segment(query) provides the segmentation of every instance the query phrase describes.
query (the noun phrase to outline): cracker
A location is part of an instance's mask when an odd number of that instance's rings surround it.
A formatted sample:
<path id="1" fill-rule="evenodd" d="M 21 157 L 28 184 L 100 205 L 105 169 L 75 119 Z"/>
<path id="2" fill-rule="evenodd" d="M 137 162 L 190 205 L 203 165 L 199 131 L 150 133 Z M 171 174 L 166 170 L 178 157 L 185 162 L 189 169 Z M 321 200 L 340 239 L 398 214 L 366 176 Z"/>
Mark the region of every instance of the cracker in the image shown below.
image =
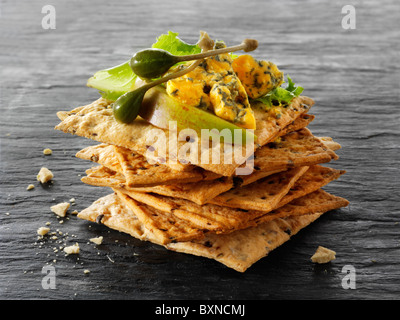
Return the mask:
<path id="1" fill-rule="evenodd" d="M 77 152 L 75 156 L 80 159 L 87 160 L 100 164 L 112 170 L 123 174 L 123 171 L 118 159 L 115 154 L 115 149 L 113 145 L 103 144 L 98 145 L 90 146 L 83 149 Z"/>
<path id="2" fill-rule="evenodd" d="M 254 220 L 265 213 L 260 211 L 252 210 L 245 210 L 234 208 L 224 207 L 212 204 L 198 205 L 188 200 L 163 196 L 150 193 L 145 193 L 128 191 L 116 188 L 113 190 L 124 193 L 138 202 L 144 207 L 151 207 L 158 211 L 173 214 L 176 218 L 187 221 L 193 227 L 210 232 L 219 233 L 225 233 L 248 226 L 250 220 Z"/>
<path id="3" fill-rule="evenodd" d="M 102 164 L 116 171 L 123 173 L 123 165 L 127 166 L 131 169 L 136 169 L 141 168 L 144 166 L 149 167 L 150 165 L 149 161 L 143 156 L 138 154 L 131 150 L 118 146 L 107 144 L 98 144 L 100 145 L 89 146 L 77 152 L 76 157 L 84 160 L 88 160 Z M 169 164 L 155 164 L 154 167 L 161 167 L 161 171 L 166 166 L 170 168 L 171 170 L 179 172 L 186 171 L 190 171 L 196 168 L 192 165 L 186 165 L 179 163 L 171 165 Z M 121 153 L 122 159 L 117 156 Z M 114 160 L 110 164 L 110 159 Z M 119 165 L 118 167 L 111 167 Z M 125 160 L 121 161 L 121 159 Z"/>
<path id="4" fill-rule="evenodd" d="M 255 170 L 249 175 L 234 176 L 233 178 L 236 187 L 245 186 L 259 180 L 272 175 L 276 173 L 282 172 L 287 170 L 278 169 L 274 171 L 267 171 Z"/>
<path id="5" fill-rule="evenodd" d="M 146 155 L 149 146 L 153 144 L 157 138 L 153 136 L 152 130 L 156 128 L 139 117 L 130 124 L 119 123 L 114 119 L 110 101 L 101 98 L 86 106 L 77 108 L 69 112 L 61 111 L 57 113 L 61 121 L 55 128 L 67 133 L 74 134 L 107 144 L 112 144 L 132 150 L 141 155 Z M 254 131 L 258 138 L 257 145 L 260 146 L 269 142 L 276 138 L 281 130 L 290 124 L 302 114 L 306 113 L 313 104 L 313 100 L 307 97 L 297 97 L 292 102 L 285 110 L 279 119 L 272 119 L 268 113 L 262 110 L 255 110 L 255 115 L 257 123 L 257 129 Z M 213 153 L 211 149 L 207 154 L 200 146 L 201 139 L 198 140 L 199 146 L 198 150 L 202 150 L 197 158 L 189 157 L 182 159 L 189 163 L 196 164 L 205 169 L 226 176 L 231 176 L 235 171 L 238 166 L 242 164 L 245 160 L 239 163 L 233 159 L 232 163 L 224 163 L 224 150 L 223 143 L 211 147 L 218 150 L 220 155 L 219 164 L 215 164 L 211 157 Z M 234 152 L 241 152 L 245 159 L 253 154 L 254 150 L 250 150 L 241 146 L 234 146 Z M 165 162 L 168 162 L 178 156 L 167 152 Z M 209 160 L 208 164 L 200 160 L 203 155 Z M 186 142 L 178 142 L 178 149 L 183 146 Z M 168 136 L 168 130 L 163 130 L 167 138 Z"/>
<path id="6" fill-rule="evenodd" d="M 81 178 L 83 182 L 93 185 L 115 187 L 121 187 L 130 190 L 141 192 L 152 192 L 163 195 L 178 197 L 191 200 L 199 204 L 202 204 L 220 194 L 230 189 L 229 186 L 232 186 L 231 180 L 226 178 L 213 180 L 216 183 L 202 181 L 197 183 L 191 183 L 187 184 L 181 183 L 173 185 L 165 182 L 166 186 L 156 186 L 149 188 L 144 185 L 141 189 L 133 188 L 133 189 L 127 184 L 123 176 L 107 171 L 107 175 L 99 176 L 99 169 L 93 169 L 93 168 L 88 171 L 88 176 Z M 277 172 L 283 172 L 280 170 L 269 172 L 264 172 L 260 170 L 255 170 L 251 175 L 243 176 L 234 176 L 233 181 L 235 186 L 245 186 Z M 299 159 L 295 164 L 299 165 L 302 163 Z M 107 156 L 107 159 L 114 157 L 111 155 Z M 272 149 L 272 154 L 274 153 L 275 149 Z M 90 155 L 91 153 L 86 152 L 85 154 Z M 307 160 L 307 163 L 312 163 L 311 161 Z M 102 177 L 104 181 L 99 181 Z M 150 181 L 146 182 L 150 185 Z M 98 149 L 97 145 L 95 149 Z M 183 180 L 178 180 L 179 182 Z"/>
<path id="7" fill-rule="evenodd" d="M 296 182 L 293 187 L 291 187 L 289 191 L 281 200 L 277 206 L 282 206 L 288 203 L 297 198 L 301 197 L 317 190 L 323 187 L 334 180 L 338 179 L 342 175 L 347 172 L 345 170 L 337 169 L 326 167 L 319 165 L 314 165 L 309 168 Z"/>
<path id="8" fill-rule="evenodd" d="M 87 176 L 82 177 L 81 181 L 89 185 L 116 188 L 120 188 L 127 191 L 142 192 L 150 192 L 166 196 L 181 198 L 190 200 L 198 204 L 204 204 L 210 199 L 232 188 L 233 184 L 233 178 L 224 177 L 214 180 L 204 180 L 193 183 L 180 183 L 169 185 L 162 185 L 138 187 L 131 187 L 127 185 L 124 176 L 104 166 L 99 166 L 86 170 Z"/>
<path id="9" fill-rule="evenodd" d="M 349 201 L 341 197 L 336 196 L 329 193 L 321 189 L 317 189 L 317 190 L 303 196 L 295 199 L 288 203 L 278 207 L 277 209 L 273 210 L 266 214 L 255 219 L 255 223 L 258 224 L 278 218 L 293 216 L 297 216 L 317 213 L 318 212 L 325 212 L 345 207 L 349 204 Z"/>
<path id="10" fill-rule="evenodd" d="M 236 231 L 230 234 L 220 235 L 209 234 L 203 239 L 199 241 L 172 243 L 165 246 L 170 250 L 204 257 L 215 260 L 239 272 L 244 272 L 255 263 L 264 257 L 287 241 L 301 230 L 320 217 L 324 213 L 316 213 L 314 214 L 275 219 L 258 225 L 258 226 Z"/>
<path id="11" fill-rule="evenodd" d="M 153 129 L 162 130 L 168 139 L 168 130 L 157 128 L 145 121 L 139 117 L 131 123 L 127 124 L 118 122 L 114 119 L 112 109 L 109 105 L 112 103 L 101 98 L 91 104 L 84 107 L 75 109 L 68 113 L 64 112 L 58 113 L 62 121 L 54 128 L 64 132 L 74 134 L 94 140 L 102 143 L 111 144 L 126 148 L 134 151 L 139 154 L 149 156 L 148 150 L 157 140 L 157 136 L 154 136 Z M 205 169 L 222 175 L 229 176 L 233 173 L 239 164 L 234 162 L 230 164 L 224 164 L 224 153 L 223 144 L 217 144 L 211 148 L 206 156 L 208 159 L 209 164 L 199 164 Z M 158 161 L 171 163 L 178 155 L 168 153 L 168 149 L 166 156 L 161 159 L 158 155 L 154 155 Z M 220 155 L 219 164 L 213 164 L 211 157 L 213 148 L 219 150 Z M 181 160 L 197 164 L 201 155 L 196 159 L 183 157 Z M 244 155 L 249 156 L 254 150 L 245 150 Z M 178 142 L 178 149 L 188 142 Z M 236 146 L 236 148 L 242 150 L 242 146 Z M 201 143 L 199 138 L 198 144 Z"/>
<path id="12" fill-rule="evenodd" d="M 259 224 L 258 226 L 236 231 L 226 235 L 206 234 L 204 238 L 190 241 L 170 243 L 164 244 L 137 219 L 133 211 L 123 204 L 115 194 L 111 194 L 96 201 L 89 207 L 79 213 L 78 217 L 91 221 L 95 221 L 98 216 L 102 214 L 102 222 L 109 227 L 116 230 L 127 233 L 141 240 L 147 240 L 159 245 L 163 245 L 170 250 L 213 259 L 239 272 L 244 272 L 252 265 L 288 240 L 299 231 L 307 226 L 321 216 L 322 212 L 300 216 L 293 216 L 285 218 L 279 218 Z"/>
<path id="13" fill-rule="evenodd" d="M 233 208 L 240 208 L 246 210 L 257 210 L 267 212 L 273 209 L 279 202 L 289 191 L 300 177 L 307 171 L 309 167 L 305 166 L 277 173 L 252 183 L 243 187 L 237 187 L 217 196 L 208 202 L 214 204 L 221 206 L 225 206 Z"/>
<path id="14" fill-rule="evenodd" d="M 202 205 L 219 194 L 229 190 L 233 187 L 233 178 L 223 177 L 216 180 L 207 180 L 201 181 L 194 183 L 184 183 L 172 185 L 159 186 L 136 188 L 127 189 L 128 191 L 130 190 L 138 192 L 153 193 L 170 197 L 180 198 L 189 200 L 197 204 Z"/>
<path id="15" fill-rule="evenodd" d="M 329 160 L 333 157 L 321 146 L 321 142 L 308 131 L 288 135 L 282 148 L 270 148 L 264 153 L 265 146 L 256 153 L 256 163 L 255 170 L 251 175 L 243 176 L 235 176 L 233 180 L 236 186 L 244 186 L 277 172 L 281 172 L 286 170 L 288 165 L 293 166 L 301 166 L 305 164 L 311 165 Z M 229 184 L 226 180 L 223 184 L 220 179 L 214 188 L 209 188 L 207 193 L 206 187 L 207 183 L 197 185 L 193 184 L 185 186 L 182 185 L 185 180 L 178 180 L 173 182 L 180 184 L 176 189 L 171 185 L 173 180 L 167 180 L 168 176 L 163 176 L 159 175 L 158 178 L 166 180 L 159 183 L 170 185 L 156 190 L 144 189 L 135 191 L 153 192 L 158 193 L 163 195 L 176 196 L 194 201 L 199 204 L 202 204 L 214 194 L 215 196 L 227 190 Z M 101 154 L 94 152 L 99 149 L 112 150 L 113 146 L 103 146 L 88 147 L 80 152 L 82 158 L 91 159 L 95 158 L 99 162 L 114 168 L 114 170 L 124 171 L 113 164 L 118 161 L 113 160 L 111 165 L 106 162 L 101 162 Z M 106 186 L 115 187 L 123 184 L 123 188 L 130 187 L 126 182 L 117 181 L 116 179 L 111 180 L 107 178 L 108 183 L 104 184 L 100 183 L 97 180 L 93 181 L 93 173 L 88 177 L 82 179 L 85 183 Z M 146 175 L 142 179 L 142 186 L 155 185 L 157 180 L 145 179 Z M 109 162 L 115 157 L 113 152 L 107 152 L 104 158 Z M 261 164 L 269 162 L 269 167 L 280 168 L 274 171 L 264 171 L 266 167 Z M 201 179 L 194 176 L 191 178 L 189 173 L 186 173 L 188 182 L 193 181 L 190 179 Z M 156 168 L 151 167 L 146 173 L 154 172 Z M 300 144 L 296 139 L 297 135 L 302 140 Z M 134 186 L 140 186 L 138 181 Z M 183 178 L 184 174 L 179 177 Z M 286 156 L 286 158 L 278 158 L 282 157 Z M 322 158 L 319 154 L 322 153 Z"/>
<path id="16" fill-rule="evenodd" d="M 283 166 L 275 170 L 265 171 L 260 169 L 262 168 L 256 166 L 253 171 L 250 175 L 235 175 L 234 177 L 235 185 L 240 186 L 244 186 L 251 183 L 263 178 L 282 171 L 285 171 L 287 166 Z M 278 137 L 283 136 L 291 132 L 299 130 L 306 127 L 310 122 L 314 120 L 315 116 L 307 114 L 302 114 L 289 125 L 280 131 Z M 319 160 L 313 162 L 308 160 L 304 161 L 304 165 L 311 165 L 320 163 Z M 331 138 L 332 144 L 327 143 L 326 146 L 329 147 L 335 147 L 336 143 Z M 300 160 L 296 161 L 297 166 L 302 166 L 301 161 Z M 325 137 L 322 139 L 328 139 L 329 137 Z"/>
<path id="17" fill-rule="evenodd" d="M 260 147 L 272 141 L 277 137 L 278 137 L 281 131 L 288 126 L 300 116 L 308 112 L 310 108 L 314 105 L 314 101 L 311 98 L 303 96 L 299 96 L 301 97 L 294 98 L 289 106 L 285 108 L 279 119 L 272 117 L 269 113 L 265 111 L 262 103 L 260 102 L 252 104 L 252 106 L 256 120 L 256 127 L 255 134 L 257 137 L 257 143 Z"/>
<path id="18" fill-rule="evenodd" d="M 232 200 L 232 204 L 226 205 L 226 202 L 212 201 L 220 197 L 218 196 L 206 204 L 200 205 L 184 199 L 162 196 L 157 194 L 128 191 L 125 189 L 116 189 L 139 202 L 155 209 L 173 214 L 176 217 L 186 221 L 195 227 L 217 233 L 225 233 L 234 230 L 250 226 L 256 218 L 275 208 L 280 201 L 299 178 L 308 168 L 304 167 L 284 172 L 265 182 L 262 188 L 267 188 L 267 191 L 274 194 L 262 199 L 255 204 L 247 201 L 243 195 L 240 201 Z M 272 188 L 268 181 L 276 182 Z M 255 189 L 260 190 L 259 185 Z M 241 189 L 246 189 L 250 186 L 246 187 Z"/>
<path id="19" fill-rule="evenodd" d="M 121 174 L 108 168 L 104 166 L 97 166 L 86 170 L 86 176 L 81 177 L 81 181 L 84 183 L 95 186 L 110 187 L 116 187 L 125 188 L 126 186 L 125 181 L 125 177 Z"/>
<path id="20" fill-rule="evenodd" d="M 170 166 L 161 164 L 151 164 L 142 156 L 127 149 L 116 146 L 104 144 L 88 147 L 79 151 L 76 155 L 79 158 L 92 161 L 101 164 L 106 167 L 121 174 L 125 177 L 125 185 L 133 187 L 170 184 L 200 181 L 204 179 L 218 178 L 219 175 L 207 172 L 203 169 L 192 166 L 181 171 L 173 170 Z"/>
<path id="21" fill-rule="evenodd" d="M 77 216 L 81 219 L 87 220 L 93 222 L 97 221 L 112 229 L 126 233 L 140 240 L 145 240 L 161 244 L 160 239 L 150 231 L 144 227 L 144 226 L 133 212 L 125 206 L 114 192 L 95 201 L 87 208 L 79 212 Z"/>
<path id="22" fill-rule="evenodd" d="M 237 187 L 217 196 L 208 202 L 223 206 L 253 210 L 258 210 L 267 212 L 278 206 L 281 206 L 297 198 L 312 192 L 326 185 L 330 182 L 340 177 L 346 171 L 326 167 L 319 165 L 315 165 L 310 167 L 301 167 L 294 172 L 294 169 L 284 172 L 280 172 L 260 180 L 246 186 Z"/>
<path id="23" fill-rule="evenodd" d="M 124 190 L 119 190 L 144 205 L 150 206 L 157 210 L 171 213 L 177 218 L 188 221 L 194 227 L 216 233 L 228 233 L 234 230 L 246 228 L 257 224 L 257 218 L 265 215 L 272 211 L 284 206 L 291 201 L 304 196 L 317 190 L 331 181 L 338 178 L 345 171 L 321 167 L 309 169 L 308 175 L 304 174 L 299 177 L 294 174 L 278 175 L 272 180 L 267 180 L 265 188 L 276 191 L 274 195 L 267 196 L 263 199 L 250 198 L 243 201 L 237 201 L 234 206 L 229 207 L 220 203 L 210 203 L 203 205 L 199 205 L 187 200 L 163 196 L 150 193 L 143 193 Z M 281 191 L 277 191 L 267 183 L 270 181 L 277 181 L 280 185 Z M 248 204 L 259 201 L 257 206 Z M 286 177 L 285 183 L 280 182 L 280 180 Z M 258 189 L 262 189 L 265 187 L 259 187 Z M 242 189 L 247 189 L 247 186 Z"/>
<path id="24" fill-rule="evenodd" d="M 303 128 L 301 130 L 289 133 L 284 136 L 280 137 L 279 142 L 270 143 L 257 150 L 254 155 L 254 169 L 260 171 L 265 171 L 286 170 L 294 167 L 303 166 L 307 166 L 320 163 L 326 163 L 331 161 L 332 159 L 337 160 L 338 158 L 334 151 L 325 146 L 318 138 L 313 135 L 309 129 Z"/>
<path id="25" fill-rule="evenodd" d="M 315 116 L 310 114 L 302 114 L 290 124 L 284 128 L 279 132 L 278 137 L 284 136 L 285 135 L 291 132 L 297 131 L 308 126 L 315 118 Z"/>
<path id="26" fill-rule="evenodd" d="M 341 149 L 341 145 L 337 142 L 336 142 L 330 137 L 318 137 L 319 140 L 328 148 L 334 151 Z"/>
<path id="27" fill-rule="evenodd" d="M 143 225 L 159 240 L 161 244 L 164 244 L 175 241 L 188 241 L 194 239 L 202 238 L 204 235 L 202 231 L 189 224 L 186 220 L 178 219 L 172 214 L 168 212 L 156 210 L 150 206 L 144 206 L 125 194 L 115 189 L 114 190 L 115 192 L 120 199 L 138 218 Z"/>

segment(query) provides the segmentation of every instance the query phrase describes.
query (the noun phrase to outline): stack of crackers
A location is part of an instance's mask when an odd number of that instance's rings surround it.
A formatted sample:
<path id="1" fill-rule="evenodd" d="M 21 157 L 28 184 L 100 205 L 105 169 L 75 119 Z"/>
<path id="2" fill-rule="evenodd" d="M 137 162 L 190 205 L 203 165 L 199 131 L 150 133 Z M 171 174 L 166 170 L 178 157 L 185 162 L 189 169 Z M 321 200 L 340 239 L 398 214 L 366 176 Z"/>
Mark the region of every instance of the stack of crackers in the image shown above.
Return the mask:
<path id="1" fill-rule="evenodd" d="M 61 111 L 56 113 L 61 121 L 55 128 L 59 130 L 94 140 L 100 143 L 86 148 L 75 154 L 78 158 L 94 162 L 82 179 L 85 184 L 111 188 L 109 194 L 99 199 L 78 214 L 79 218 L 103 224 L 113 229 L 127 233 L 136 238 L 161 245 L 170 250 L 206 257 L 217 261 L 241 273 L 326 212 L 349 205 L 347 200 L 328 193 L 321 188 L 341 176 L 345 171 L 330 168 L 322 164 L 339 159 L 335 151 L 341 147 L 329 137 L 317 137 L 306 127 L 316 117 L 308 112 L 315 102 L 307 97 L 301 96 L 294 99 L 278 119 L 264 111 L 254 108 L 257 123 L 255 148 L 249 156 L 254 160 L 253 172 L 247 175 L 237 175 L 236 170 L 244 163 L 196 163 L 185 161 L 170 162 L 168 151 L 166 158 L 151 161 L 145 156 L 151 145 L 147 138 L 154 126 L 139 118 L 130 124 L 119 123 L 114 119 L 111 102 L 101 98 L 91 104 L 68 111 Z"/>

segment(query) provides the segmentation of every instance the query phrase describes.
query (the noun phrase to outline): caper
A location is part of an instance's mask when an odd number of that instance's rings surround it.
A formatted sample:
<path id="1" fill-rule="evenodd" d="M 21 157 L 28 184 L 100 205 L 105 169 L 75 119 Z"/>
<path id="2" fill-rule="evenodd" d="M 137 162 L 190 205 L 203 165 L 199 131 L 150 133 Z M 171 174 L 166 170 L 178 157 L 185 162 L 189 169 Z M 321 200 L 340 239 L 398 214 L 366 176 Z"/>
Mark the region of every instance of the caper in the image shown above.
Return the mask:
<path id="1" fill-rule="evenodd" d="M 129 123 L 133 121 L 138 116 L 143 99 L 145 94 L 148 89 L 141 87 L 137 89 L 126 93 L 121 96 L 114 102 L 113 109 L 113 113 L 116 120 L 123 123 Z"/>
<path id="2" fill-rule="evenodd" d="M 258 41 L 253 39 L 245 39 L 240 45 L 203 52 L 198 54 L 179 56 L 175 56 L 164 50 L 158 49 L 147 49 L 137 52 L 131 59 L 129 63 L 131 68 L 135 74 L 142 78 L 149 79 L 156 78 L 162 75 L 170 69 L 175 64 L 179 62 L 196 60 L 220 54 L 242 50 L 246 52 L 255 50 L 258 46 Z"/>
<path id="3" fill-rule="evenodd" d="M 175 56 L 171 54 L 167 51 L 160 49 L 146 49 L 138 52 L 131 58 L 129 63 L 132 70 L 136 74 L 140 77 L 148 79 L 156 78 L 168 71 L 172 66 L 179 62 L 179 59 Z"/>
<path id="4" fill-rule="evenodd" d="M 208 41 L 202 44 L 204 51 L 198 54 L 182 56 L 175 56 L 164 50 L 158 49 L 148 49 L 137 52 L 131 59 L 129 64 L 135 74 L 142 78 L 150 79 L 158 77 L 165 73 L 175 64 L 182 61 L 189 61 L 196 60 L 189 67 L 146 84 L 132 91 L 125 93 L 116 100 L 113 106 L 113 113 L 116 120 L 123 123 L 129 123 L 136 119 L 140 112 L 141 105 L 147 90 L 155 86 L 168 81 L 174 78 L 180 77 L 196 68 L 200 64 L 204 58 L 220 54 L 241 50 L 247 52 L 255 50 L 258 45 L 257 40 L 249 39 L 245 39 L 241 44 L 237 46 L 207 51 L 209 50 L 205 49 L 209 46 Z M 207 39 L 206 34 L 202 34 L 202 40 Z"/>
<path id="5" fill-rule="evenodd" d="M 136 119 L 140 111 L 141 105 L 147 90 L 155 86 L 168 81 L 171 79 L 182 76 L 187 73 L 191 71 L 199 65 L 203 60 L 197 60 L 188 67 L 184 69 L 174 73 L 168 75 L 153 82 L 148 83 L 132 91 L 126 93 L 122 95 L 114 102 L 113 109 L 113 113 L 116 120 L 123 123 L 129 123 Z"/>

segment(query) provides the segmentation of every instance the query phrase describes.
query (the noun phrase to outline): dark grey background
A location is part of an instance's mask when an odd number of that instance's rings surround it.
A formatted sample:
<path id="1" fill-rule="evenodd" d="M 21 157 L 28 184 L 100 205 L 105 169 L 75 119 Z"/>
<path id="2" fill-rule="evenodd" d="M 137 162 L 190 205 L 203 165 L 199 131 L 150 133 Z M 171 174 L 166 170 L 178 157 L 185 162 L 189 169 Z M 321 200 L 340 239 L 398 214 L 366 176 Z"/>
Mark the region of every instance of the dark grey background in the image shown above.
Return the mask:
<path id="1" fill-rule="evenodd" d="M 200 1 L 76 1 L 0 0 L 0 7 L 0 179 L 0 298 L 5 299 L 398 299 L 400 292 L 399 127 L 399 5 L 397 1 Z M 81 220 L 70 214 L 61 225 L 49 208 L 54 204 L 75 198 L 77 204 L 70 209 L 82 210 L 110 190 L 81 184 L 80 177 L 91 164 L 73 157 L 78 150 L 93 143 L 86 139 L 67 135 L 53 129 L 58 122 L 56 112 L 89 103 L 98 97 L 97 91 L 86 87 L 86 81 L 96 71 L 126 61 L 134 51 L 151 46 L 157 36 L 170 30 L 178 32 L 183 40 L 195 43 L 201 30 L 205 30 L 214 38 L 225 40 L 229 46 L 239 43 L 246 37 L 258 38 L 261 47 L 253 55 L 276 62 L 282 70 L 305 88 L 304 94 L 314 98 L 317 104 L 309 111 L 317 116 L 310 128 L 316 135 L 332 137 L 341 144 L 340 159 L 329 165 L 348 171 L 325 189 L 351 201 L 350 207 L 328 213 L 241 275 L 212 260 L 167 251 L 163 248 L 133 239 L 126 235 Z M 313 265 L 309 259 L 320 244 L 338 252 L 336 260 L 326 265 Z M 348 3 L 356 7 L 356 30 L 342 29 L 342 7 Z M 56 10 L 56 30 L 42 29 L 42 6 L 52 4 Z M 342 289 L 342 268 L 347 265 L 355 266 L 356 274 L 356 289 Z M 56 272 L 56 289 L 44 289 L 41 284 L 43 278 L 42 267 L 53 265 Z M 55 175 L 53 184 L 43 188 L 35 179 L 41 166 L 47 166 Z M 37 240 L 36 230 L 50 221 L 52 231 L 59 230 L 58 239 Z M 54 249 L 75 243 L 80 243 L 81 254 L 67 257 Z M 104 235 L 104 242 L 100 247 L 88 242 L 88 238 Z M 53 156 L 43 156 L 43 148 L 52 148 Z M 35 184 L 35 189 L 26 191 L 28 184 Z"/>

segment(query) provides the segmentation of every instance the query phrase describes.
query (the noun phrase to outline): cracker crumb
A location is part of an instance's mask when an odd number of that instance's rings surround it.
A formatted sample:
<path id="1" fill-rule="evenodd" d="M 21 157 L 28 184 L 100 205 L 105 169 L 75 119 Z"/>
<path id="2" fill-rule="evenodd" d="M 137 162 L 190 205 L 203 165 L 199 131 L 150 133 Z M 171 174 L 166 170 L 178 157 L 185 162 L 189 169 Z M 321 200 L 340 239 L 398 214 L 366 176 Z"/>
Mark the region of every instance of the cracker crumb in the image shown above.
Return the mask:
<path id="1" fill-rule="evenodd" d="M 70 206 L 70 203 L 66 202 L 64 202 L 50 207 L 51 211 L 55 213 L 57 215 L 61 217 L 65 217 L 66 213 Z"/>
<path id="2" fill-rule="evenodd" d="M 90 270 L 86 269 L 84 270 L 84 274 L 89 274 L 90 272 Z"/>
<path id="3" fill-rule="evenodd" d="M 43 150 L 43 154 L 46 155 L 51 155 L 52 154 L 52 150 L 48 148 L 47 148 Z"/>
<path id="4" fill-rule="evenodd" d="M 319 246 L 314 254 L 311 258 L 312 262 L 321 264 L 330 262 L 331 261 L 335 259 L 336 252 L 334 251 L 321 246 Z"/>
<path id="5" fill-rule="evenodd" d="M 79 254 L 80 250 L 79 244 L 77 243 L 74 245 L 73 245 L 66 247 L 63 249 L 66 254 Z"/>
<path id="6" fill-rule="evenodd" d="M 33 184 L 29 184 L 26 189 L 26 190 L 30 190 L 34 189 L 34 185 Z"/>
<path id="7" fill-rule="evenodd" d="M 102 243 L 103 239 L 102 235 L 101 237 L 100 235 L 99 237 L 91 238 L 89 240 L 94 243 L 98 245 L 100 245 Z"/>
<path id="8" fill-rule="evenodd" d="M 48 168 L 44 167 L 42 167 L 37 175 L 37 180 L 41 182 L 41 183 L 45 183 L 48 182 L 53 179 L 54 175 L 53 174 Z"/>
<path id="9" fill-rule="evenodd" d="M 39 229 L 38 227 L 37 233 L 38 235 L 43 236 L 47 234 L 50 230 L 50 228 L 46 227 L 40 227 Z"/>

